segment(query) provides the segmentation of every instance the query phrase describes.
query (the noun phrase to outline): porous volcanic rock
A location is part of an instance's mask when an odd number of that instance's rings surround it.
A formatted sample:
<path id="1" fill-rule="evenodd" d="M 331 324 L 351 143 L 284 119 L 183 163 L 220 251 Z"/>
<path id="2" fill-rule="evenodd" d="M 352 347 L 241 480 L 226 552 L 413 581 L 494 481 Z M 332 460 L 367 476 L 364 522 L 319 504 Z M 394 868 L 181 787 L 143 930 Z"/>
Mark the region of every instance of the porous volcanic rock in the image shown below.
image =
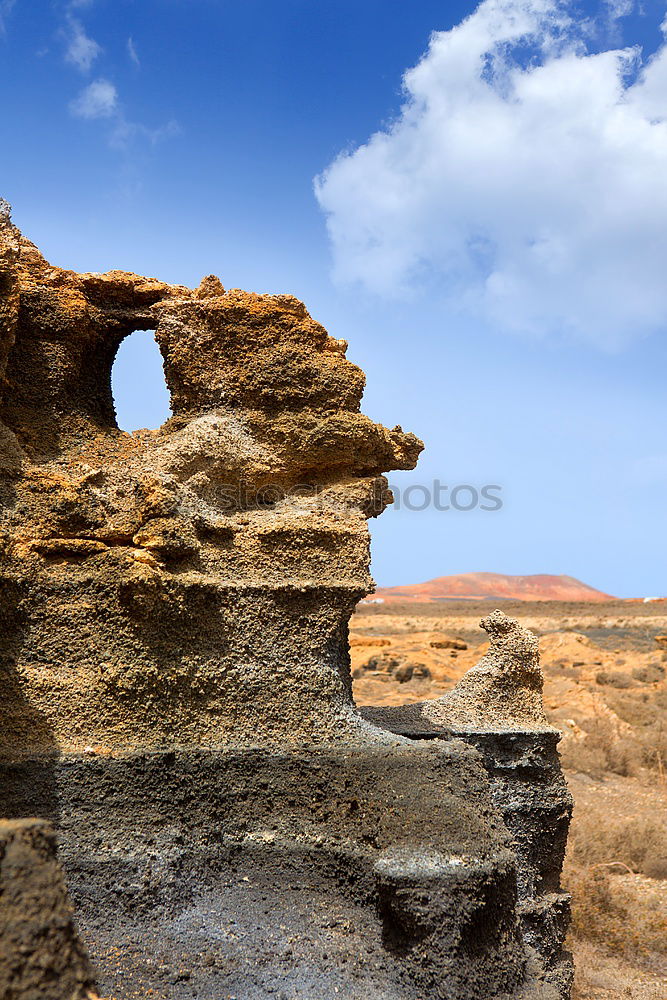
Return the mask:
<path id="1" fill-rule="evenodd" d="M 4 226 L 2 287 L 8 291 L 0 315 L 2 455 L 0 566 L 4 579 L 2 612 L 11 659 L 0 686 L 0 745 L 4 750 L 81 752 L 89 745 L 107 751 L 180 744 L 213 747 L 280 736 L 321 738 L 354 721 L 347 679 L 346 622 L 356 601 L 369 589 L 367 515 L 380 512 L 389 497 L 382 471 L 413 466 L 422 445 L 413 435 L 380 427 L 358 412 L 364 376 L 296 298 L 229 291 L 208 277 L 195 292 L 126 273 L 79 275 L 50 266 L 15 229 Z M 172 397 L 173 418 L 157 431 L 129 436 L 116 427 L 109 375 L 119 343 L 134 329 L 155 328 Z"/>
<path id="2" fill-rule="evenodd" d="M 75 928 L 72 908 L 57 859 L 55 834 L 49 824 L 40 819 L 0 820 L 0 997 L 8 1000 L 95 1000 L 94 981 L 89 961 Z"/>
<path id="3" fill-rule="evenodd" d="M 497 609 L 480 622 L 491 638 L 490 647 L 477 665 L 471 668 L 451 691 L 439 698 L 397 707 L 363 707 L 364 717 L 387 730 L 417 739 L 462 738 L 481 753 L 489 775 L 493 799 L 511 832 L 517 859 L 517 880 L 520 914 L 524 940 L 540 954 L 548 978 L 560 994 L 567 997 L 571 986 L 572 968 L 570 957 L 562 951 L 570 916 L 569 897 L 561 890 L 560 879 L 573 803 L 562 773 L 557 748 L 561 733 L 547 722 L 542 703 L 543 680 L 539 664 L 539 642 L 537 636 Z"/>
<path id="4" fill-rule="evenodd" d="M 335 340 L 290 296 L 227 291 L 213 275 L 192 290 L 123 272 L 79 274 L 51 266 L 5 217 L 0 217 L 0 812 L 10 817 L 40 816 L 54 822 L 76 914 L 105 994 L 171 999 L 220 996 L 396 1000 L 555 997 L 546 947 L 537 947 L 522 916 L 522 863 L 483 755 L 466 737 L 416 740 L 370 723 L 356 710 L 351 693 L 347 623 L 358 599 L 371 590 L 367 521 L 390 501 L 383 471 L 413 467 L 422 445 L 413 435 L 379 426 L 358 412 L 365 379 Z M 160 429 L 126 434 L 116 424 L 109 380 L 120 342 L 136 329 L 155 330 L 171 395 L 172 416 Z M 559 961 L 559 934 L 548 939 Z"/>

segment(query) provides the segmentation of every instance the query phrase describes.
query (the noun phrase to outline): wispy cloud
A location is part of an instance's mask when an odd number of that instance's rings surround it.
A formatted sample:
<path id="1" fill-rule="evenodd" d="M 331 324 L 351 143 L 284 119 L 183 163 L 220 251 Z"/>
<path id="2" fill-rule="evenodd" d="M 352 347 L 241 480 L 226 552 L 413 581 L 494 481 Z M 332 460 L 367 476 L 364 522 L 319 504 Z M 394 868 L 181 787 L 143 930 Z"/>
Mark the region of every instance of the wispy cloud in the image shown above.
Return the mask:
<path id="1" fill-rule="evenodd" d="M 92 38 L 88 36 L 81 22 L 76 18 L 69 15 L 67 19 L 66 34 L 67 38 L 66 61 L 73 65 L 83 73 L 90 72 L 92 65 L 102 51 L 101 46 Z"/>
<path id="2" fill-rule="evenodd" d="M 110 118 L 118 113 L 118 93 L 116 87 L 111 81 L 104 79 L 99 79 L 86 86 L 74 101 L 70 102 L 70 111 L 76 117 L 89 120 Z"/>
<path id="3" fill-rule="evenodd" d="M 182 130 L 178 122 L 174 120 L 168 122 L 164 125 L 152 128 L 136 122 L 128 121 L 120 110 L 116 115 L 112 131 L 109 138 L 110 145 L 117 149 L 126 149 L 135 139 L 142 139 L 154 146 L 163 141 L 181 134 Z"/>
<path id="4" fill-rule="evenodd" d="M 135 140 L 143 140 L 155 146 L 162 141 L 176 136 L 182 132 L 180 126 L 176 121 L 172 120 L 161 126 L 151 128 L 143 124 L 129 120 L 126 116 L 120 102 L 117 88 L 109 79 L 98 79 L 89 84 L 70 104 L 70 112 L 75 117 L 90 121 L 105 120 L 111 125 L 108 135 L 110 147 L 121 150 L 129 148 Z"/>
<path id="5" fill-rule="evenodd" d="M 15 4 L 15 0 L 0 0 L 0 35 L 4 35 L 6 32 L 6 20 L 9 16 Z"/>
<path id="6" fill-rule="evenodd" d="M 538 334 L 570 332 L 611 348 L 667 327 L 667 284 L 664 278 L 667 237 L 667 43 L 645 61 L 637 48 L 588 52 L 575 4 L 564 0 L 487 0 L 452 30 L 436 32 L 423 59 L 403 76 L 406 99 L 398 119 L 356 149 L 339 157 L 316 181 L 316 195 L 326 215 L 337 279 L 361 283 L 382 296 L 427 292 L 451 312 L 462 311 L 498 329 Z M 627 4 L 613 4 L 619 17 Z"/>
<path id="7" fill-rule="evenodd" d="M 179 134 L 181 130 L 177 122 L 173 120 L 154 128 L 132 120 L 127 114 L 121 101 L 119 91 L 114 81 L 107 76 L 100 76 L 85 86 L 69 104 L 69 111 L 74 117 L 87 121 L 102 121 L 106 123 L 106 132 L 109 145 L 118 150 L 136 149 L 137 141 L 153 145 Z M 83 73 L 89 73 L 94 63 L 102 54 L 103 48 L 95 39 L 91 38 L 75 12 L 92 6 L 95 0 L 70 0 L 65 4 L 64 15 L 65 21 L 63 30 L 67 41 L 65 60 Z M 140 61 L 134 39 L 129 36 L 126 45 L 128 57 L 135 66 L 140 67 Z"/>
<path id="8" fill-rule="evenodd" d="M 131 61 L 135 66 L 140 67 L 140 61 L 133 38 L 129 36 L 127 43 L 127 49 L 128 55 Z"/>
<path id="9" fill-rule="evenodd" d="M 635 7 L 635 0 L 605 0 L 605 5 L 607 8 L 609 19 L 616 20 L 631 14 Z"/>

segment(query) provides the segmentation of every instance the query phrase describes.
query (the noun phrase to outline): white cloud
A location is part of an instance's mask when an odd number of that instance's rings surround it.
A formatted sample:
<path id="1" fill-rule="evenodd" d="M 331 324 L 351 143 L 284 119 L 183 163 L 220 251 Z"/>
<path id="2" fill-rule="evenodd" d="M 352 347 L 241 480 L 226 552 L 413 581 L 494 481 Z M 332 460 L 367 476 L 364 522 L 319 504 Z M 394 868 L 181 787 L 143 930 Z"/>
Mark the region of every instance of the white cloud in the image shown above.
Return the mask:
<path id="1" fill-rule="evenodd" d="M 179 122 L 173 119 L 163 125 L 152 129 L 148 129 L 144 128 L 144 133 L 153 145 L 155 145 L 167 139 L 173 138 L 182 134 L 182 129 Z"/>
<path id="2" fill-rule="evenodd" d="M 138 67 L 140 66 L 140 61 L 133 38 L 129 36 L 127 43 L 127 47 L 128 55 L 131 61 Z"/>
<path id="3" fill-rule="evenodd" d="M 637 49 L 619 49 L 590 54 L 585 49 L 586 29 L 566 0 L 484 0 L 471 16 L 449 31 L 435 33 L 422 60 L 404 75 L 406 99 L 397 120 L 352 152 L 344 153 L 315 181 L 316 195 L 326 214 L 337 279 L 361 282 L 381 296 L 419 292 L 444 296 L 448 304 L 505 329 L 534 333 L 570 331 L 610 346 L 667 326 L 667 282 L 664 275 L 667 237 L 667 45 L 643 63 Z"/>
<path id="4" fill-rule="evenodd" d="M 86 73 L 90 71 L 93 63 L 102 51 L 100 45 L 93 39 L 87 35 L 83 26 L 79 20 L 70 16 L 67 21 L 67 47 L 65 57 L 68 62 L 75 66 L 82 72 Z"/>
<path id="5" fill-rule="evenodd" d="M 90 120 L 92 119 L 109 118 L 115 115 L 118 110 L 118 93 L 113 83 L 104 79 L 98 79 L 86 87 L 75 100 L 70 103 L 70 111 L 74 116 Z"/>
<path id="6" fill-rule="evenodd" d="M 139 123 L 128 121 L 120 112 L 116 117 L 115 124 L 110 136 L 110 146 L 119 149 L 127 148 L 134 139 L 144 139 L 154 146 L 165 140 L 181 135 L 181 127 L 177 121 L 172 120 L 161 126 L 151 128 Z"/>
<path id="7" fill-rule="evenodd" d="M 635 6 L 634 0 L 605 0 L 605 4 L 608 10 L 608 15 L 613 21 L 629 15 L 633 10 Z"/>
<path id="8" fill-rule="evenodd" d="M 154 145 L 181 134 L 180 125 L 174 120 L 154 128 L 127 119 L 121 105 L 116 87 L 110 80 L 98 79 L 87 86 L 69 106 L 72 115 L 86 120 L 105 119 L 109 124 L 108 141 L 111 147 L 120 150 L 126 150 L 138 139 Z"/>
<path id="9" fill-rule="evenodd" d="M 128 150 L 137 141 L 143 141 L 155 145 L 181 133 L 180 125 L 173 119 L 163 125 L 153 128 L 127 118 L 115 84 L 107 78 L 98 78 L 85 87 L 69 105 L 70 112 L 73 116 L 90 121 L 101 119 L 106 120 L 108 127 L 107 133 L 109 145 L 116 150 Z M 102 51 L 101 45 L 88 36 L 82 24 L 73 14 L 74 9 L 90 8 L 95 0 L 68 0 L 65 11 L 65 24 L 68 42 L 65 58 L 83 72 L 89 72 L 94 61 Z M 131 36 L 127 40 L 127 53 L 132 62 L 138 67 L 141 63 L 133 40 Z M 0 0 L 0 11 L 4 2 Z"/>
<path id="10" fill-rule="evenodd" d="M 0 0 L 0 35 L 4 35 L 6 31 L 6 20 L 10 14 L 15 4 L 15 0 Z"/>

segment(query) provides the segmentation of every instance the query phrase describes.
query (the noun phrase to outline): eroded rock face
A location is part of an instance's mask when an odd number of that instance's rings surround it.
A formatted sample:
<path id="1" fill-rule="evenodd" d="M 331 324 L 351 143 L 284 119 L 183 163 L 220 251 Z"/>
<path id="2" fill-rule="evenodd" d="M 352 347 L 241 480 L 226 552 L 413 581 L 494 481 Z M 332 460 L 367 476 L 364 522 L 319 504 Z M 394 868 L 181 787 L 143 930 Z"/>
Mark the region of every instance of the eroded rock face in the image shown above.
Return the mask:
<path id="1" fill-rule="evenodd" d="M 482 754 L 468 741 L 429 723 L 437 739 L 415 740 L 361 717 L 352 701 L 346 624 L 358 599 L 371 590 L 367 522 L 389 502 L 383 471 L 413 467 L 422 445 L 413 435 L 376 425 L 359 412 L 364 375 L 345 358 L 345 343 L 332 339 L 294 298 L 228 291 L 211 275 L 195 291 L 122 272 L 80 275 L 51 266 L 5 217 L 0 220 L 0 815 L 49 817 L 58 828 L 69 885 L 104 993 L 169 998 L 222 995 L 267 1000 L 278 993 L 313 1000 L 335 995 L 352 1000 L 418 1000 L 426 995 L 454 1000 L 556 996 L 548 968 L 526 933 L 518 855 Z M 161 429 L 128 435 L 116 427 L 110 387 L 111 365 L 122 339 L 136 329 L 156 330 L 174 414 Z"/>
<path id="2" fill-rule="evenodd" d="M 331 735 L 352 712 L 348 679 L 345 625 L 355 602 L 369 589 L 367 516 L 380 512 L 387 499 L 383 470 L 413 467 L 422 444 L 412 435 L 378 426 L 358 412 L 364 381 L 362 372 L 344 358 L 345 345 L 331 338 L 295 298 L 224 291 L 218 279 L 206 278 L 195 292 L 122 272 L 82 276 L 50 266 L 16 230 L 6 225 L 3 232 L 3 302 L 0 322 L 2 453 L 0 567 L 4 582 L 3 616 L 14 653 L 0 691 L 4 752 L 158 747 L 172 742 L 209 746 L 272 738 Z M 163 356 L 174 416 L 161 430 L 130 435 L 116 428 L 110 385 L 111 366 L 120 343 L 133 329 L 154 328 Z"/>
<path id="3" fill-rule="evenodd" d="M 518 910 L 525 942 L 539 954 L 548 979 L 561 996 L 569 996 L 572 977 L 571 959 L 562 951 L 570 917 L 569 896 L 561 890 L 560 881 L 573 802 L 563 776 L 557 750 L 560 732 L 549 725 L 543 710 L 542 697 L 543 680 L 539 664 L 538 637 L 497 609 L 479 623 L 491 639 L 489 650 L 450 692 L 440 698 L 404 706 L 361 709 L 364 717 L 387 730 L 416 739 L 459 738 L 479 750 L 489 775 L 492 796 L 512 836 L 517 866 Z"/>

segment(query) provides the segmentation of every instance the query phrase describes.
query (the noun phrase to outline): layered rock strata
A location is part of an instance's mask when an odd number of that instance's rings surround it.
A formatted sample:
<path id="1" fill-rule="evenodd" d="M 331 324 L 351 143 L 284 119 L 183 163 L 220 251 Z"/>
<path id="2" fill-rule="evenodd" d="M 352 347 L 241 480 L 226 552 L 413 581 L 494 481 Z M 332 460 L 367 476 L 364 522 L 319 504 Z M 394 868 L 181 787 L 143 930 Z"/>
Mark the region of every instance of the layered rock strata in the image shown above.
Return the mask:
<path id="1" fill-rule="evenodd" d="M 358 599 L 371 590 L 367 521 L 390 500 L 383 471 L 413 467 L 422 445 L 413 435 L 379 426 L 359 412 L 364 376 L 296 298 L 226 290 L 210 275 L 194 291 L 123 272 L 78 274 L 51 266 L 6 218 L 0 230 L 0 815 L 48 817 L 58 829 L 69 886 L 103 993 L 170 998 L 227 995 L 259 1000 L 275 997 L 422 1000 L 424 996 L 462 1000 L 555 995 L 526 937 L 517 890 L 518 854 L 497 805 L 482 756 L 465 738 L 417 742 L 362 719 L 352 700 L 346 625 Z M 156 331 L 174 414 L 160 429 L 127 434 L 117 428 L 110 386 L 111 367 L 120 342 L 136 329 Z"/>
<path id="2" fill-rule="evenodd" d="M 542 678 L 537 637 L 500 611 L 495 611 L 480 623 L 491 639 L 489 650 L 452 691 L 438 699 L 395 708 L 362 708 L 363 717 L 388 730 L 417 740 L 462 739 L 478 750 L 489 775 L 492 798 L 504 817 L 517 861 L 518 909 L 524 942 L 538 954 L 547 978 L 562 996 L 568 997 L 571 986 L 572 965 L 570 956 L 562 950 L 569 921 L 569 896 L 561 890 L 560 880 L 573 801 L 564 780 L 557 751 L 560 733 L 548 724 L 542 706 Z"/>

